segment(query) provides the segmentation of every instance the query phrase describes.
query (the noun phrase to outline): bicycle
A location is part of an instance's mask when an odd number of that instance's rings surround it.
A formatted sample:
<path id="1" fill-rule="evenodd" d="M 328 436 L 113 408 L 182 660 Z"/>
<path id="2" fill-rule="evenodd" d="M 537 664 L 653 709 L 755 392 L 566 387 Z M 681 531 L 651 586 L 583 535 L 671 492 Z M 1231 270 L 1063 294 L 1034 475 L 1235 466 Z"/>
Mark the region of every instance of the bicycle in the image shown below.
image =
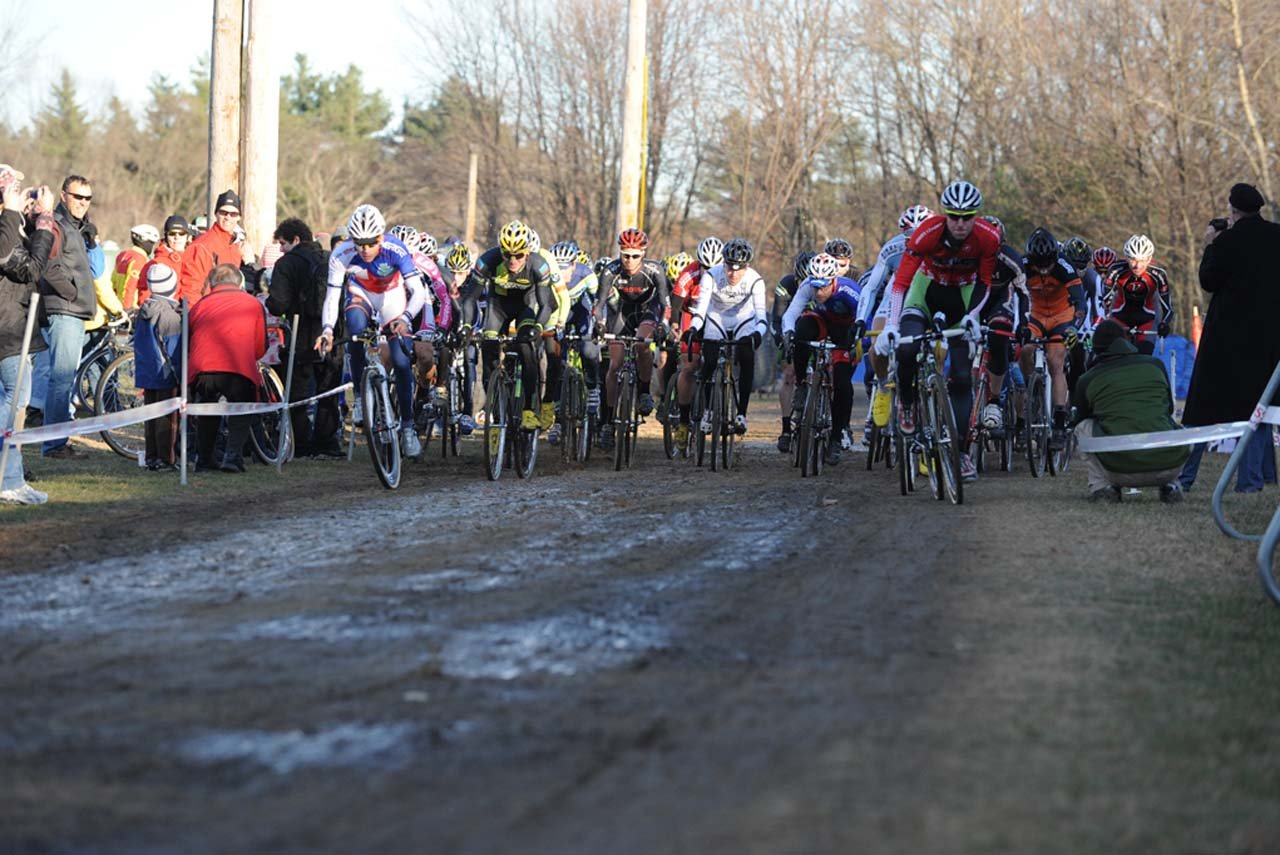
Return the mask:
<path id="1" fill-rule="evenodd" d="M 796 394 L 803 394 L 802 414 L 796 437 L 795 465 L 799 467 L 801 477 L 817 476 L 821 473 L 826 449 L 831 441 L 833 384 L 831 373 L 832 353 L 840 347 L 829 341 L 815 341 L 807 344 L 813 351 L 813 356 L 808 365 L 805 377 L 796 385 Z"/>
<path id="2" fill-rule="evenodd" d="M 933 494 L 939 500 L 946 498 L 956 505 L 963 504 L 963 482 L 960 476 L 960 444 L 963 439 L 957 428 L 955 414 L 951 404 L 943 371 L 945 340 L 964 334 L 961 329 L 943 329 L 944 316 L 940 313 L 934 315 L 932 327 L 919 335 L 899 338 L 898 344 L 920 343 L 916 381 L 917 403 L 920 418 L 916 434 L 909 439 L 910 444 L 901 460 L 901 469 L 915 469 L 910 455 L 923 456 Z M 914 485 L 914 471 L 904 477 L 912 483 L 903 485 L 904 496 Z M 896 377 L 896 346 L 890 351 Z"/>
<path id="3" fill-rule="evenodd" d="M 562 426 L 561 443 L 562 456 L 565 461 L 584 463 L 588 460 L 597 417 L 588 409 L 588 394 L 581 354 L 582 345 L 585 340 L 581 335 L 569 334 L 563 337 L 561 346 L 565 348 L 565 366 L 562 372 L 559 415 Z"/>
<path id="4" fill-rule="evenodd" d="M 678 387 L 679 369 L 671 375 L 658 406 L 657 416 L 663 427 L 663 446 L 667 459 L 674 459 L 678 454 L 688 457 L 690 442 L 687 440 L 683 448 L 677 446 L 676 435 L 679 425 L 680 408 L 679 404 Z M 664 340 L 663 349 L 668 360 L 675 360 L 679 365 L 679 339 L 672 336 Z"/>
<path id="5" fill-rule="evenodd" d="M 442 359 L 436 363 L 437 372 L 438 392 L 433 402 L 422 405 L 416 415 L 417 424 L 425 427 L 424 445 L 429 445 L 433 441 L 437 423 L 439 427 L 442 460 L 460 454 L 462 406 L 467 380 L 465 349 L 474 340 L 474 336 L 464 336 L 458 333 L 442 333 L 435 336 L 434 343 L 439 354 L 447 353 L 449 357 L 447 364 Z"/>
<path id="6" fill-rule="evenodd" d="M 517 475 L 521 480 L 532 476 L 536 461 L 539 429 L 525 430 L 521 423 L 524 395 L 523 365 L 518 352 L 507 350 L 507 344 L 516 340 L 514 336 L 496 335 L 485 339 L 499 342 L 499 355 L 486 387 L 484 436 L 484 452 L 487 477 L 492 481 L 498 480 L 504 465 L 515 469 Z M 513 434 L 509 444 L 508 433 Z"/>
<path id="7" fill-rule="evenodd" d="M 704 416 L 709 412 L 711 444 L 710 468 L 713 472 L 721 468 L 728 470 L 732 468 L 737 434 L 736 430 L 738 370 L 736 358 L 736 350 L 739 340 L 735 338 L 721 339 L 716 363 L 712 375 L 709 394 L 706 386 L 702 384 L 701 401 L 696 440 L 698 465 L 701 466 L 705 457 L 707 434 L 703 429 Z"/>
<path id="8" fill-rule="evenodd" d="M 77 412 L 96 413 L 96 391 L 103 372 L 121 355 L 132 351 L 130 339 L 131 321 L 128 315 L 122 315 L 109 321 L 106 325 L 90 332 L 74 378 L 72 390 L 72 403 Z"/>
<path id="9" fill-rule="evenodd" d="M 986 471 L 986 459 L 989 446 L 998 453 L 1000 471 L 1012 472 L 1014 422 L 1009 419 L 1013 410 L 1012 404 L 1006 405 L 1007 393 L 1002 392 L 1000 397 L 1003 425 L 998 431 L 984 425 L 983 412 L 988 400 L 989 392 L 988 368 L 990 355 L 987 345 L 988 327 L 982 326 L 982 340 L 973 345 L 971 367 L 974 395 L 966 439 L 966 448 L 978 472 Z"/>
<path id="10" fill-rule="evenodd" d="M 366 365 L 357 387 L 362 409 L 362 421 L 361 426 L 376 474 L 385 488 L 396 489 L 399 484 L 402 467 L 402 457 L 399 439 L 400 421 L 395 408 L 395 400 L 390 391 L 391 378 L 382 360 L 381 349 L 388 341 L 386 334 L 375 324 L 370 324 L 363 333 L 349 337 L 334 344 L 356 343 L 365 348 Z"/>
<path id="11" fill-rule="evenodd" d="M 652 340 L 618 334 L 606 334 L 601 338 L 607 342 L 617 341 L 623 344 L 622 360 L 617 373 L 617 388 L 612 421 L 614 432 L 613 458 L 615 472 L 631 466 L 640 425 L 645 421 L 638 413 L 638 399 L 639 393 L 638 364 L 634 349 L 637 344 L 648 345 Z"/>
<path id="12" fill-rule="evenodd" d="M 1053 377 L 1047 366 L 1046 344 L 1063 342 L 1061 335 L 1029 339 L 1026 343 L 1036 346 L 1033 359 L 1033 369 L 1026 381 L 1026 410 L 1024 434 L 1026 451 L 1032 475 L 1038 478 L 1047 470 L 1052 477 L 1064 471 L 1069 461 L 1073 437 L 1069 433 L 1063 448 L 1058 450 L 1051 449 L 1051 440 L 1053 429 Z"/>

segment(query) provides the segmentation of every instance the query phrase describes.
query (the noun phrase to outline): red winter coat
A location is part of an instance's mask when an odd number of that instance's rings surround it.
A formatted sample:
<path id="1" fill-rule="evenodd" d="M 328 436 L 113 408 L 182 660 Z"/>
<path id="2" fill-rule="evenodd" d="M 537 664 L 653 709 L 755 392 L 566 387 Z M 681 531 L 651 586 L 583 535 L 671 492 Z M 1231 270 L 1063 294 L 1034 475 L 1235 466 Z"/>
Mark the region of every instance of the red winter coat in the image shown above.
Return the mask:
<path id="1" fill-rule="evenodd" d="M 163 264 L 169 267 L 179 276 L 179 291 L 172 296 L 178 301 L 181 297 L 181 282 L 182 266 L 184 254 L 175 251 L 162 242 L 155 247 L 153 258 L 144 265 L 139 274 L 136 288 L 137 298 L 136 305 L 140 307 L 151 296 L 147 283 L 147 271 L 153 264 Z"/>
<path id="2" fill-rule="evenodd" d="M 184 253 L 179 278 L 178 299 L 186 298 L 193 307 L 200 299 L 205 280 L 212 269 L 218 264 L 229 263 L 239 267 L 242 261 L 241 249 L 233 243 L 233 234 L 215 224 L 188 246 Z"/>
<path id="3" fill-rule="evenodd" d="M 265 353 L 267 344 L 264 308 L 260 302 L 236 285 L 219 285 L 209 292 L 189 313 L 190 339 L 188 377 L 191 381 L 201 372 L 234 372 L 260 385 L 257 362 Z"/>

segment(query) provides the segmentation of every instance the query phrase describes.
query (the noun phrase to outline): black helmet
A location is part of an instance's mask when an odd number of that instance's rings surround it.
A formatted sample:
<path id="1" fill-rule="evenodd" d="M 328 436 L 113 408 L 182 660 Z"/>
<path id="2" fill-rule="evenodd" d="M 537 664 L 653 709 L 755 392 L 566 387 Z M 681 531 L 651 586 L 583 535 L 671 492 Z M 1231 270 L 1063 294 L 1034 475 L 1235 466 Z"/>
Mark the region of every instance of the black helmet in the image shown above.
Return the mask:
<path id="1" fill-rule="evenodd" d="M 1032 263 L 1043 265 L 1057 258 L 1059 251 L 1058 242 L 1049 230 L 1043 227 L 1038 227 L 1031 234 L 1027 243 L 1027 256 Z"/>
<path id="2" fill-rule="evenodd" d="M 827 241 L 824 247 L 824 252 L 838 259 L 851 259 L 853 254 L 853 249 L 850 243 L 846 240 L 842 238 L 834 238 Z"/>
<path id="3" fill-rule="evenodd" d="M 808 277 L 808 267 L 809 263 L 816 255 L 814 251 L 805 250 L 796 255 L 793 264 L 793 271 L 796 279 L 802 280 Z"/>
<path id="4" fill-rule="evenodd" d="M 1087 266 L 1092 259 L 1092 249 L 1082 237 L 1074 236 L 1065 243 L 1063 255 L 1076 269 L 1081 269 Z"/>
<path id="5" fill-rule="evenodd" d="M 750 244 L 743 238 L 734 238 L 724 244 L 723 251 L 723 260 L 726 265 L 745 265 L 750 263 L 754 256 L 754 251 Z"/>

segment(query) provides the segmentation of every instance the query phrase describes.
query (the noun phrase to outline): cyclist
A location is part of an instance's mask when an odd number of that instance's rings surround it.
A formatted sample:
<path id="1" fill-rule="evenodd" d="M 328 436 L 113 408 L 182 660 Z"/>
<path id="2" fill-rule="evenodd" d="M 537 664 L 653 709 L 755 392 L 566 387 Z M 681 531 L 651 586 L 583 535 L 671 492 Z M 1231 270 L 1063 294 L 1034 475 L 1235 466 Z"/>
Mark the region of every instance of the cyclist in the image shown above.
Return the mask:
<path id="1" fill-rule="evenodd" d="M 835 258 L 839 266 L 838 276 L 856 280 L 859 274 L 851 265 L 853 249 L 850 243 L 842 238 L 834 238 L 827 241 L 823 248 L 823 252 Z"/>
<path id="2" fill-rule="evenodd" d="M 674 287 L 675 303 L 672 308 L 679 313 L 679 325 L 681 362 L 677 379 L 677 391 L 680 418 L 675 437 L 676 445 L 683 448 L 688 441 L 689 423 L 693 397 L 696 387 L 696 375 L 701 365 L 701 344 L 695 337 L 687 335 L 698 300 L 702 275 L 723 262 L 723 243 L 718 237 L 708 236 L 700 242 L 696 252 L 698 258 L 686 266 L 680 273 Z"/>
<path id="3" fill-rule="evenodd" d="M 1078 331 L 1085 313 L 1084 293 L 1079 278 L 1070 264 L 1059 255 L 1058 242 L 1045 227 L 1034 229 L 1028 240 L 1026 258 L 1027 284 L 1031 297 L 1029 328 L 1040 338 L 1060 337 L 1062 341 L 1050 342 L 1046 348 L 1046 359 L 1052 379 L 1053 393 L 1053 432 L 1050 442 L 1051 449 L 1059 450 L 1065 446 L 1069 413 L 1066 405 L 1069 399 L 1065 371 L 1066 354 L 1078 341 Z M 1023 348 L 1021 360 L 1024 375 L 1032 370 L 1035 346 Z"/>
<path id="4" fill-rule="evenodd" d="M 398 224 L 387 232 L 401 241 L 409 250 L 415 266 L 421 274 L 429 289 L 413 340 L 417 399 L 420 403 L 431 402 L 437 393 L 435 387 L 436 373 L 434 347 L 434 338 L 438 328 L 447 328 L 452 319 L 452 306 L 449 300 L 447 287 L 432 255 L 423 251 L 422 234 L 411 226 Z"/>
<path id="5" fill-rule="evenodd" d="M 1091 295 L 1096 291 L 1096 281 L 1100 278 L 1091 266 L 1093 251 L 1088 242 L 1079 236 L 1075 236 L 1064 242 L 1062 256 L 1071 265 L 1081 282 L 1084 306 L 1080 323 L 1078 327 L 1079 339 L 1068 353 L 1067 374 L 1067 381 L 1071 395 L 1073 396 L 1077 378 L 1085 372 L 1086 350 L 1084 339 L 1091 334 L 1093 326 L 1092 305 Z"/>
<path id="6" fill-rule="evenodd" d="M 883 299 L 886 284 L 891 282 L 902 260 L 908 239 L 918 226 L 935 213 L 925 205 L 914 205 L 904 210 L 898 220 L 899 233 L 882 246 L 869 276 L 860 293 L 858 320 L 861 329 L 879 333 L 884 327 L 888 318 L 890 301 Z M 871 419 L 880 427 L 887 426 L 890 415 L 890 396 L 885 387 L 889 365 L 890 342 L 887 336 L 877 334 L 871 348 L 870 363 L 876 379 L 871 402 Z"/>
<path id="7" fill-rule="evenodd" d="M 1104 245 L 1093 252 L 1091 265 L 1086 274 L 1082 274 L 1082 283 L 1085 287 L 1085 296 L 1087 305 L 1086 320 L 1087 329 L 1091 333 L 1105 318 L 1106 275 L 1117 259 L 1114 251 Z"/>
<path id="8" fill-rule="evenodd" d="M 1154 325 L 1156 335 L 1162 338 L 1168 334 L 1172 324 L 1173 314 L 1166 270 L 1151 263 L 1155 246 L 1145 234 L 1135 234 L 1126 241 L 1123 250 L 1125 258 L 1111 266 L 1106 276 L 1107 290 L 1105 301 L 1108 317 L 1116 320 L 1128 328 L 1138 328 L 1138 332 L 1130 335 L 1130 339 L 1142 354 L 1152 355 L 1156 347 L 1149 337 Z"/>
<path id="9" fill-rule="evenodd" d="M 515 220 L 504 225 L 499 234 L 499 245 L 488 250 L 476 260 L 472 272 L 478 287 L 466 298 L 473 308 L 464 310 L 464 317 L 476 317 L 475 303 L 483 298 L 486 304 L 482 348 L 485 379 L 492 376 L 500 350 L 497 338 L 514 322 L 516 330 L 516 350 L 523 366 L 523 393 L 521 425 L 524 430 L 540 430 L 541 421 L 534 405 L 540 381 L 537 347 L 539 337 L 549 325 L 556 307 L 553 291 L 559 281 L 559 272 L 540 254 L 532 252 L 530 228 L 521 221 Z"/>
<path id="10" fill-rule="evenodd" d="M 603 319 L 605 328 L 610 334 L 634 336 L 641 339 L 652 339 L 659 325 L 665 326 L 670 314 L 670 307 L 665 272 L 657 261 L 644 259 L 649 240 L 645 232 L 637 228 L 627 228 L 620 233 L 617 240 L 621 256 L 607 265 L 600 277 L 599 297 L 592 313 L 598 327 Z M 641 417 L 653 412 L 654 402 L 649 390 L 652 377 L 653 353 L 645 343 L 637 342 L 635 346 L 638 370 L 639 395 L 637 409 Z M 611 413 L 616 403 L 617 375 L 623 360 L 621 342 L 610 343 L 610 357 L 606 380 L 606 409 Z M 613 425 L 607 419 L 601 428 L 600 443 L 602 448 L 610 449 L 613 442 Z"/>
<path id="11" fill-rule="evenodd" d="M 134 225 L 130 232 L 131 246 L 123 250 L 117 255 L 111 279 L 116 295 L 121 301 L 126 311 L 132 312 L 138 308 L 137 292 L 141 270 L 150 259 L 154 249 L 160 241 L 160 233 L 154 226 L 147 224 Z"/>
<path id="12" fill-rule="evenodd" d="M 779 386 L 779 394 L 782 428 L 776 444 L 780 453 L 790 452 L 792 440 L 792 407 L 796 379 L 792 362 L 787 358 L 783 344 L 783 320 L 801 283 L 809 276 L 809 263 L 818 255 L 808 249 L 796 255 L 793 261 L 792 271 L 782 278 L 774 290 L 774 299 L 770 316 L 772 330 L 782 374 Z"/>
<path id="13" fill-rule="evenodd" d="M 665 262 L 665 267 L 671 303 L 671 317 L 683 319 L 684 300 L 682 295 L 676 293 L 676 287 L 684 270 L 696 264 L 692 256 L 682 251 L 669 256 Z M 680 366 L 680 360 L 676 358 L 668 358 L 665 349 L 660 355 L 662 360 L 660 376 L 661 380 L 660 387 L 664 397 Z"/>
<path id="14" fill-rule="evenodd" d="M 426 303 L 426 290 L 422 285 L 422 274 L 415 265 L 409 248 L 396 238 L 385 233 L 385 219 L 374 205 L 362 204 L 349 216 L 346 238 L 330 254 L 327 287 L 322 312 L 322 332 L 314 347 L 324 356 L 333 346 L 333 333 L 341 301 L 348 336 L 360 336 L 374 320 L 379 330 L 389 328 L 387 345 L 392 366 L 401 422 L 401 448 L 406 457 L 417 457 L 422 451 L 413 422 L 414 386 L 411 363 L 411 322 Z M 351 375 L 356 381 L 359 401 L 365 365 L 365 348 L 360 342 L 349 342 L 347 346 Z"/>
<path id="15" fill-rule="evenodd" d="M 709 399 L 711 382 L 723 340 L 730 338 L 737 340 L 736 355 L 739 369 L 738 412 L 734 427 L 737 434 L 745 434 L 747 429 L 746 415 L 754 380 L 755 352 L 769 328 L 765 305 L 765 284 L 760 275 L 750 266 L 755 251 L 745 239 L 735 238 L 723 245 L 723 262 L 703 274 L 699 287 L 698 299 L 686 335 L 691 342 L 696 337 L 702 341 L 702 378 L 704 399 Z M 707 407 L 703 412 L 701 428 L 705 433 L 711 429 L 711 411 Z"/>
<path id="16" fill-rule="evenodd" d="M 1016 331 L 1025 329 L 1030 300 L 1022 254 L 1007 243 L 1005 226 L 996 216 L 986 215 L 982 217 L 997 230 L 1001 242 L 992 279 L 990 295 L 982 317 L 988 328 L 987 399 L 981 415 L 984 426 L 991 431 L 1003 428 L 1003 413 L 1000 402 L 1006 377 L 1009 373 L 1010 359 Z M 1023 389 L 1024 385 L 1019 369 L 1012 379 L 1015 390 Z M 957 413 L 958 419 L 968 418 L 965 414 Z"/>
<path id="17" fill-rule="evenodd" d="M 551 253 L 557 264 L 561 280 L 565 285 L 567 299 L 563 308 L 565 314 L 558 326 L 585 339 L 592 335 L 591 312 L 598 289 L 598 279 L 588 265 L 579 261 L 580 249 L 574 241 L 562 241 L 551 247 Z M 588 411 L 598 412 L 599 400 L 598 378 L 599 372 L 599 346 L 593 341 L 582 341 L 580 350 L 585 383 L 588 394 Z M 550 402 L 554 410 L 560 399 L 565 354 L 560 352 L 559 341 L 548 340 L 546 378 L 543 401 Z M 560 422 L 554 422 L 549 431 L 548 440 L 554 444 L 559 442 L 561 431 Z"/>
<path id="18" fill-rule="evenodd" d="M 980 315 L 985 305 L 1000 246 L 999 232 L 988 222 L 974 220 L 984 201 L 979 189 L 967 181 L 956 181 L 946 187 L 939 200 L 945 213 L 928 218 L 911 234 L 891 287 L 889 316 L 882 334 L 893 337 L 920 335 L 934 314 L 943 313 L 948 326 L 960 325 L 966 332 L 962 340 L 953 339 L 949 363 L 949 386 L 952 405 L 957 414 L 970 413 L 972 388 L 967 344 L 981 337 Z M 897 345 L 900 426 L 907 435 L 915 432 L 916 362 L 920 342 Z M 960 455 L 964 478 L 977 473 L 967 454 Z"/>
<path id="19" fill-rule="evenodd" d="M 457 242 L 450 246 L 444 262 L 450 276 L 446 284 L 451 305 L 453 326 L 444 330 L 453 334 L 446 338 L 441 359 L 446 365 L 451 361 L 450 348 L 463 346 L 462 339 L 482 320 L 476 316 L 482 310 L 478 300 L 467 299 L 483 288 L 477 284 L 472 276 L 473 259 L 469 248 L 465 243 Z M 474 347 L 467 345 L 465 356 L 465 381 L 462 385 L 459 422 L 460 432 L 465 435 L 472 433 L 476 427 L 473 415 L 473 389 L 476 369 Z M 470 318 L 464 317 L 464 306 L 468 306 L 473 314 Z"/>
<path id="20" fill-rule="evenodd" d="M 836 258 L 824 252 L 814 257 L 808 266 L 809 277 L 801 283 L 782 321 L 782 327 L 785 346 L 790 353 L 795 378 L 806 377 L 813 342 L 828 340 L 842 348 L 832 354 L 832 374 L 833 394 L 832 419 L 833 437 L 847 427 L 851 416 L 853 400 L 852 378 L 854 370 L 849 349 L 854 346 L 859 296 L 857 288 L 848 278 L 838 276 L 839 263 Z M 840 443 L 832 441 L 827 443 L 825 463 L 837 465 L 841 457 Z M 797 395 L 792 419 L 798 419 L 805 403 Z"/>

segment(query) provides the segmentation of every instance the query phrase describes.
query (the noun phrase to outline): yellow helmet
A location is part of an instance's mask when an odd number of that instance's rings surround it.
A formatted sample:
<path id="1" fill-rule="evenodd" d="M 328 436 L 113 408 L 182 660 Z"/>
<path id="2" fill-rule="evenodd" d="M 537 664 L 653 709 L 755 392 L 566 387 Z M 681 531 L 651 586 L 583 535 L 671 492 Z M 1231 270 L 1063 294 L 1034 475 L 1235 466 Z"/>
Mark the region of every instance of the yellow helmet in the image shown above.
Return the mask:
<path id="1" fill-rule="evenodd" d="M 590 266 L 593 260 L 591 256 L 583 250 L 580 250 L 576 258 L 577 262 Z"/>
<path id="2" fill-rule="evenodd" d="M 447 268 L 453 272 L 460 272 L 468 270 L 472 267 L 472 261 L 470 249 L 465 243 L 459 242 L 451 247 L 445 261 Z"/>
<path id="3" fill-rule="evenodd" d="M 673 255 L 668 258 L 666 268 L 668 278 L 674 281 L 687 266 L 693 262 L 692 256 L 686 252 L 680 252 Z"/>
<path id="4" fill-rule="evenodd" d="M 531 248 L 531 233 L 529 227 L 519 220 L 513 220 L 501 228 L 499 239 L 499 244 L 502 251 L 509 254 L 515 254 L 529 252 Z"/>

